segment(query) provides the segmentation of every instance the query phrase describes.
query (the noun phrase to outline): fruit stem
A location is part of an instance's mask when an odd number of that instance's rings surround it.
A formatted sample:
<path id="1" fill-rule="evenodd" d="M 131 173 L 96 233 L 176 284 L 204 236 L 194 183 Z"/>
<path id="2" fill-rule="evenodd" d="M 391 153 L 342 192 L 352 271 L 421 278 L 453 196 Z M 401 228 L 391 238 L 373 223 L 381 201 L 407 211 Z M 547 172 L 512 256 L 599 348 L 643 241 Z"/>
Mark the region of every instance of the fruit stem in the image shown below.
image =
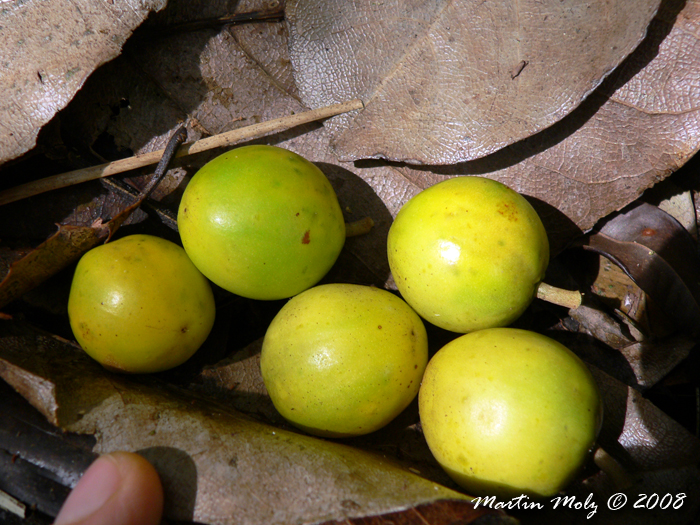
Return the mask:
<path id="1" fill-rule="evenodd" d="M 572 309 L 578 308 L 582 303 L 582 294 L 578 291 L 567 290 L 555 287 L 543 282 L 538 285 L 536 292 L 536 297 L 540 299 L 556 305 Z"/>
<path id="2" fill-rule="evenodd" d="M 593 458 L 594 462 L 612 481 L 617 491 L 621 491 L 630 487 L 634 482 L 632 477 L 628 471 L 614 458 L 602 448 L 600 446 L 595 450 Z"/>
<path id="3" fill-rule="evenodd" d="M 366 234 L 370 232 L 374 225 L 374 222 L 371 217 L 366 217 L 354 222 L 346 223 L 346 237 L 352 237 Z"/>

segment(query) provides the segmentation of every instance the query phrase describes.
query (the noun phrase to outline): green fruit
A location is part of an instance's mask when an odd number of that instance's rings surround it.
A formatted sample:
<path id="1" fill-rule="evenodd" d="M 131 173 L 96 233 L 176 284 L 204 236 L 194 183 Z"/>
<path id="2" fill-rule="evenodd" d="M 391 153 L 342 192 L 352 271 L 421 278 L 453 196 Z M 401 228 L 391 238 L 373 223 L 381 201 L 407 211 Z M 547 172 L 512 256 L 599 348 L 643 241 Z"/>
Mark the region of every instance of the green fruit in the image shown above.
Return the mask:
<path id="1" fill-rule="evenodd" d="M 404 301 L 389 292 L 372 287 L 347 284 L 331 284 L 314 287 L 291 299 L 272 321 L 265 335 L 261 356 L 261 369 L 264 382 L 274 405 L 283 417 L 299 428 L 313 434 L 329 437 L 341 437 L 365 434 L 383 427 L 405 409 L 416 396 L 428 356 L 426 331 L 420 318 Z"/>
<path id="2" fill-rule="evenodd" d="M 194 354 L 208 336 L 214 322 L 215 312 L 214 298 L 209 283 L 191 262 L 182 248 L 169 241 L 149 235 L 132 235 L 91 249 L 81 258 L 74 273 L 68 304 L 68 313 L 72 330 L 80 346 L 92 357 L 108 369 L 132 373 L 148 373 L 162 371 L 181 364 Z"/>
<path id="3" fill-rule="evenodd" d="M 492 328 L 463 335 L 440 349 L 428 364 L 419 395 L 420 417 L 425 438 L 436 459 L 455 481 L 475 496 L 495 496 L 506 499 L 525 494 L 535 497 L 550 496 L 563 489 L 580 469 L 595 441 L 602 421 L 602 404 L 597 385 L 584 363 L 562 344 L 540 334 L 512 328 Z"/>
<path id="4" fill-rule="evenodd" d="M 390 229 L 388 237 L 388 259 L 395 282 L 404 299 L 426 320 L 445 329 L 462 333 L 485 328 L 508 325 L 520 316 L 534 298 L 549 262 L 549 247 L 546 232 L 538 215 L 525 198 L 503 184 L 486 178 L 466 176 L 449 179 L 422 191 L 402 207 Z"/>
<path id="5" fill-rule="evenodd" d="M 295 153 L 274 146 L 254 145 L 234 149 L 210 161 L 197 172 L 186 188 L 178 211 L 178 225 L 184 248 L 196 266 L 212 281 L 224 289 L 247 298 L 269 300 L 290 297 L 316 284 L 334 264 L 345 242 L 345 223 L 335 192 L 323 172 L 313 164 Z"/>

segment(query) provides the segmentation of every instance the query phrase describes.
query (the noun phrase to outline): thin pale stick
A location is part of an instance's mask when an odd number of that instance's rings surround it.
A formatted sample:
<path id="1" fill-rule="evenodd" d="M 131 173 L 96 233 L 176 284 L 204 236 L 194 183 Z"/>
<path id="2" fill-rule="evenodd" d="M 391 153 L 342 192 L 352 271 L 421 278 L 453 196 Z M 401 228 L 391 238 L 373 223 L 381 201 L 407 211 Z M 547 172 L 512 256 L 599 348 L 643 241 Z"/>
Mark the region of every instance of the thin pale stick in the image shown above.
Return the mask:
<path id="1" fill-rule="evenodd" d="M 362 100 L 354 100 L 324 107 L 259 123 L 202 139 L 192 143 L 182 145 L 174 156 L 181 157 L 198 153 L 219 147 L 224 147 L 288 129 L 307 123 L 328 118 L 332 116 L 363 108 Z M 163 155 L 164 150 L 159 150 L 95 166 L 73 171 L 38 180 L 0 192 L 0 206 L 46 192 L 87 181 L 110 176 L 157 163 Z"/>
<path id="2" fill-rule="evenodd" d="M 2 490 L 0 490 L 0 508 L 4 509 L 24 519 L 26 514 L 26 506 L 22 503 Z"/>

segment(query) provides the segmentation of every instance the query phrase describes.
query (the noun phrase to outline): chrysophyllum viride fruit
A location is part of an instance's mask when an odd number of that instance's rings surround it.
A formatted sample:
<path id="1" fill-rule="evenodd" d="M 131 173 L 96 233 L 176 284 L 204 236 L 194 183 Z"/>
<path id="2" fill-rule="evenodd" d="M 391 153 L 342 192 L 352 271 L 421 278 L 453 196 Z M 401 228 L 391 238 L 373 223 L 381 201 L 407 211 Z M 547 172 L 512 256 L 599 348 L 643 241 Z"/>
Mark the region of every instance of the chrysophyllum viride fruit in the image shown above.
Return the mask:
<path id="1" fill-rule="evenodd" d="M 260 366 L 264 382 L 275 407 L 290 423 L 312 434 L 329 437 L 355 436 L 372 432 L 388 424 L 416 397 L 428 357 L 427 333 L 421 319 L 402 299 L 385 290 L 368 286 L 349 284 L 326 284 L 311 288 L 294 297 L 281 309 L 268 328 L 263 343 Z"/>
<path id="2" fill-rule="evenodd" d="M 538 333 L 514 328 L 493 328 L 471 332 L 448 343 L 433 356 L 426 369 L 419 395 L 419 410 L 424 436 L 435 458 L 452 478 L 474 496 L 494 496 L 505 500 L 525 494 L 536 498 L 552 496 L 567 486 L 589 458 L 601 426 L 603 409 L 598 386 L 586 365 L 568 349 L 556 341 Z"/>
<path id="3" fill-rule="evenodd" d="M 178 211 L 178 226 L 184 248 L 194 263 L 206 277 L 219 286 L 235 294 L 252 299 L 269 300 L 288 298 L 316 284 L 333 266 L 344 244 L 346 235 L 344 219 L 335 191 L 322 171 L 315 165 L 298 154 L 282 148 L 263 145 L 251 145 L 233 149 L 208 162 L 194 176 L 185 190 Z"/>
<path id="4" fill-rule="evenodd" d="M 131 373 L 149 373 L 167 370 L 183 363 L 193 355 L 206 339 L 213 325 L 215 314 L 214 297 L 209 283 L 193 264 L 180 246 L 159 237 L 138 234 L 127 236 L 92 249 L 83 255 L 76 268 L 72 282 L 68 304 L 68 313 L 71 327 L 80 346 L 92 357 L 108 369 Z"/>
<path id="5" fill-rule="evenodd" d="M 404 299 L 427 321 L 450 331 L 465 333 L 481 329 L 508 325 L 520 316 L 538 294 L 545 299 L 544 292 L 548 287 L 542 281 L 549 262 L 549 245 L 546 231 L 538 214 L 523 196 L 501 183 L 482 177 L 464 176 L 445 180 L 417 194 L 402 207 L 390 229 L 388 237 L 388 260 L 395 282 Z M 580 302 L 580 294 L 573 292 L 573 308 Z"/>

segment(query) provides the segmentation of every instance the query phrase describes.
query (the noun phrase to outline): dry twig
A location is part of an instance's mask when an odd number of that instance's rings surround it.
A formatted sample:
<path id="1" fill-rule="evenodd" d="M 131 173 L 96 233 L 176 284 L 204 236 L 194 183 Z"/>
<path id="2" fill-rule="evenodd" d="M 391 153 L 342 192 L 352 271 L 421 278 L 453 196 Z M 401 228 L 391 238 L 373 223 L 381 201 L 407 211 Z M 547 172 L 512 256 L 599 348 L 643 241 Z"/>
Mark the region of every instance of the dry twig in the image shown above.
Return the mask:
<path id="1" fill-rule="evenodd" d="M 237 143 L 275 133 L 304 124 L 362 108 L 364 103 L 357 99 L 346 102 L 332 105 L 255 124 L 182 145 L 174 156 L 181 157 L 221 147 L 231 146 Z M 0 205 L 6 204 L 46 192 L 87 181 L 109 176 L 139 168 L 159 162 L 163 154 L 163 150 L 159 150 L 91 167 L 68 172 L 28 183 L 0 192 Z"/>

